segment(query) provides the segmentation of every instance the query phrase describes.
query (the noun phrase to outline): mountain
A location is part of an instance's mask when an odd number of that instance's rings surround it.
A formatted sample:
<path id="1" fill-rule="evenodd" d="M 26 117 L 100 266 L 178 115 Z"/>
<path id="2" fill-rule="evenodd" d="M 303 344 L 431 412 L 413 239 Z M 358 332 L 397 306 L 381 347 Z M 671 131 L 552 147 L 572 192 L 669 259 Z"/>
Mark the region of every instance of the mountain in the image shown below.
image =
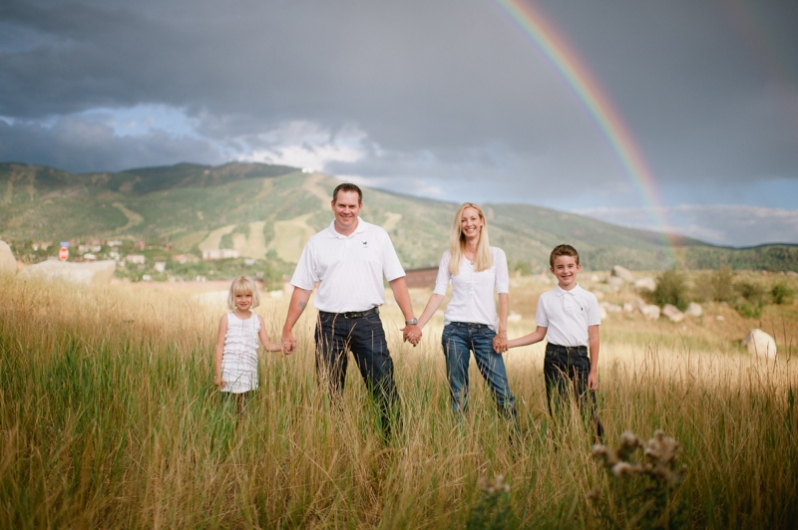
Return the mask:
<path id="1" fill-rule="evenodd" d="M 164 246 L 176 252 L 199 255 L 203 249 L 234 248 L 244 257 L 272 259 L 295 264 L 307 238 L 331 222 L 330 197 L 339 180 L 319 173 L 305 173 L 294 167 L 249 163 L 231 163 L 216 167 L 185 163 L 167 167 L 140 168 L 116 173 L 74 174 L 54 168 L 3 162 L 0 166 L 0 190 L 3 204 L 0 213 L 0 239 L 15 243 L 15 248 L 37 241 L 82 241 L 90 239 L 144 240 L 147 244 Z M 745 249 L 718 247 L 688 238 L 677 238 L 675 248 L 665 244 L 661 234 L 614 225 L 583 216 L 525 204 L 484 204 L 492 244 L 504 248 L 512 267 L 532 273 L 546 269 L 550 248 L 565 241 L 579 249 L 585 267 L 592 270 L 607 269 L 616 264 L 639 270 L 661 270 L 675 265 L 690 268 L 715 268 L 723 264 L 733 268 L 792 270 L 798 269 L 798 246 L 774 245 Z M 384 227 L 390 233 L 402 261 L 407 268 L 435 266 L 447 244 L 452 218 L 458 204 L 373 189 L 365 189 L 363 218 Z"/>

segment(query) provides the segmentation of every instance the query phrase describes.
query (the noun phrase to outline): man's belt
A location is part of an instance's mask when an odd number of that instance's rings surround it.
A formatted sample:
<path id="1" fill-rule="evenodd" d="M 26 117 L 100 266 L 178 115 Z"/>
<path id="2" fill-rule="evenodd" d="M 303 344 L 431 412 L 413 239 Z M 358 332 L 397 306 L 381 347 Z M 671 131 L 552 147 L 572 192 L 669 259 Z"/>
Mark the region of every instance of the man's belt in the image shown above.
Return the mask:
<path id="1" fill-rule="evenodd" d="M 338 317 L 342 317 L 348 319 L 356 319 L 365 317 L 374 314 L 379 314 L 379 310 L 378 307 L 374 307 L 368 310 L 357 312 L 352 312 L 332 313 L 320 310 L 319 313 L 326 316 L 331 316 L 334 318 Z"/>

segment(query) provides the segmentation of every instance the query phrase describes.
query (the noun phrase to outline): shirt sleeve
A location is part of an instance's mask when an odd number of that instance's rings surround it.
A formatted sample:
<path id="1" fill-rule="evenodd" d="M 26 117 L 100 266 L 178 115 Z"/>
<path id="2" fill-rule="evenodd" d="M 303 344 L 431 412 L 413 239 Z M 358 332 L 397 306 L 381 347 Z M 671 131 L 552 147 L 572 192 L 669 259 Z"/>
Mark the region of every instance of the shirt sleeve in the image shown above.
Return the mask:
<path id="1" fill-rule="evenodd" d="M 316 282 L 320 280 L 315 273 L 312 256 L 313 252 L 311 248 L 313 241 L 309 241 L 305 246 L 296 267 L 290 283 L 294 286 L 306 290 L 313 290 Z"/>
<path id="2" fill-rule="evenodd" d="M 433 294 L 437 294 L 445 296 L 451 278 L 451 274 L 449 270 L 449 266 L 451 258 L 451 252 L 448 250 L 443 253 L 440 261 L 438 273 L 434 290 L 433 289 Z"/>
<path id="3" fill-rule="evenodd" d="M 495 278 L 497 293 L 501 294 L 502 293 L 509 294 L 509 275 L 507 261 L 505 252 L 502 249 L 496 248 L 493 256 L 495 269 Z"/>
<path id="4" fill-rule="evenodd" d="M 600 325 L 601 321 L 600 312 L 597 299 L 595 295 L 591 292 L 587 292 L 588 296 L 587 313 L 587 322 L 588 326 L 596 325 Z"/>
<path id="5" fill-rule="evenodd" d="M 537 308 L 535 320 L 536 326 L 548 328 L 549 327 L 548 318 L 545 307 L 545 298 L 542 294 L 539 298 Z"/>
<path id="6" fill-rule="evenodd" d="M 406 275 L 388 233 L 380 227 L 375 227 L 381 234 L 381 239 L 383 239 L 381 246 L 382 254 L 382 266 L 383 274 L 388 282 L 405 276 Z"/>

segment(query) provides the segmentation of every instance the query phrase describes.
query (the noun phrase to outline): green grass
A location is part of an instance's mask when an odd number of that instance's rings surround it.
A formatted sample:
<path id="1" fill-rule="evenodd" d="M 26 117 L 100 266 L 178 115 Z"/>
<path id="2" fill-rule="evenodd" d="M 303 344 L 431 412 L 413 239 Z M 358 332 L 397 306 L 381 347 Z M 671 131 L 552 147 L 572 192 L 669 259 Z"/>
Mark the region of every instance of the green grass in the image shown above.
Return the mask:
<path id="1" fill-rule="evenodd" d="M 593 491 L 603 500 L 613 492 L 610 479 L 590 456 L 593 440 L 575 415 L 556 428 L 547 415 L 538 348 L 514 351 L 507 361 L 513 390 L 517 398 L 521 435 L 511 443 L 509 430 L 496 413 L 479 374 L 473 368 L 471 411 L 461 422 L 451 416 L 441 354 L 433 326 L 418 349 L 402 343 L 393 327 L 395 306 L 384 311 L 402 402 L 404 429 L 386 445 L 380 442 L 374 423 L 375 415 L 357 370 L 351 369 L 340 411 L 316 385 L 312 357 L 312 310 L 298 324 L 299 351 L 292 357 L 264 353 L 260 367 L 260 384 L 242 417 L 224 406 L 212 383 L 212 351 L 219 314 L 195 305 L 185 296 L 121 285 L 86 288 L 16 281 L 0 277 L 0 528 L 102 527 L 149 528 L 603 528 L 609 525 L 586 496 Z M 631 430 L 646 440 L 661 428 L 682 444 L 680 460 L 687 465 L 686 477 L 669 502 L 682 507 L 686 528 L 790 528 L 798 517 L 798 420 L 795 408 L 798 373 L 793 363 L 759 364 L 735 351 L 688 351 L 669 335 L 627 343 L 621 333 L 608 329 L 602 360 L 599 402 L 609 444 L 616 445 L 622 431 Z M 271 335 L 281 327 L 285 306 L 269 300 L 260 309 Z M 510 491 L 491 494 L 484 485 L 501 473 Z"/>

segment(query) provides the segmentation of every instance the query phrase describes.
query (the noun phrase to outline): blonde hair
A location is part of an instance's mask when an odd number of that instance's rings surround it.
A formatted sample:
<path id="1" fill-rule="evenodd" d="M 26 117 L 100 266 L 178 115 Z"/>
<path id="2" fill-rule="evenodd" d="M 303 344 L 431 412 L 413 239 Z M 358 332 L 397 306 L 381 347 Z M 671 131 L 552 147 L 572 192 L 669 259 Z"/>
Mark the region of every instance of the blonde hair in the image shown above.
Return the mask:
<path id="1" fill-rule="evenodd" d="M 480 207 L 472 203 L 463 203 L 458 209 L 455 215 L 450 236 L 450 245 L 451 259 L 449 265 L 449 270 L 452 275 L 458 275 L 460 262 L 464 253 L 463 251 L 466 244 L 466 238 L 462 231 L 462 227 L 461 222 L 464 211 L 468 208 L 472 208 L 476 210 L 483 223 L 481 230 L 474 263 L 476 272 L 487 270 L 493 265 L 489 242 L 487 222 L 484 213 Z"/>
<path id="2" fill-rule="evenodd" d="M 230 287 L 227 304 L 229 309 L 236 310 L 235 297 L 238 294 L 252 294 L 252 308 L 258 307 L 260 304 L 260 298 L 255 281 L 249 276 L 242 275 L 234 279 Z"/>

